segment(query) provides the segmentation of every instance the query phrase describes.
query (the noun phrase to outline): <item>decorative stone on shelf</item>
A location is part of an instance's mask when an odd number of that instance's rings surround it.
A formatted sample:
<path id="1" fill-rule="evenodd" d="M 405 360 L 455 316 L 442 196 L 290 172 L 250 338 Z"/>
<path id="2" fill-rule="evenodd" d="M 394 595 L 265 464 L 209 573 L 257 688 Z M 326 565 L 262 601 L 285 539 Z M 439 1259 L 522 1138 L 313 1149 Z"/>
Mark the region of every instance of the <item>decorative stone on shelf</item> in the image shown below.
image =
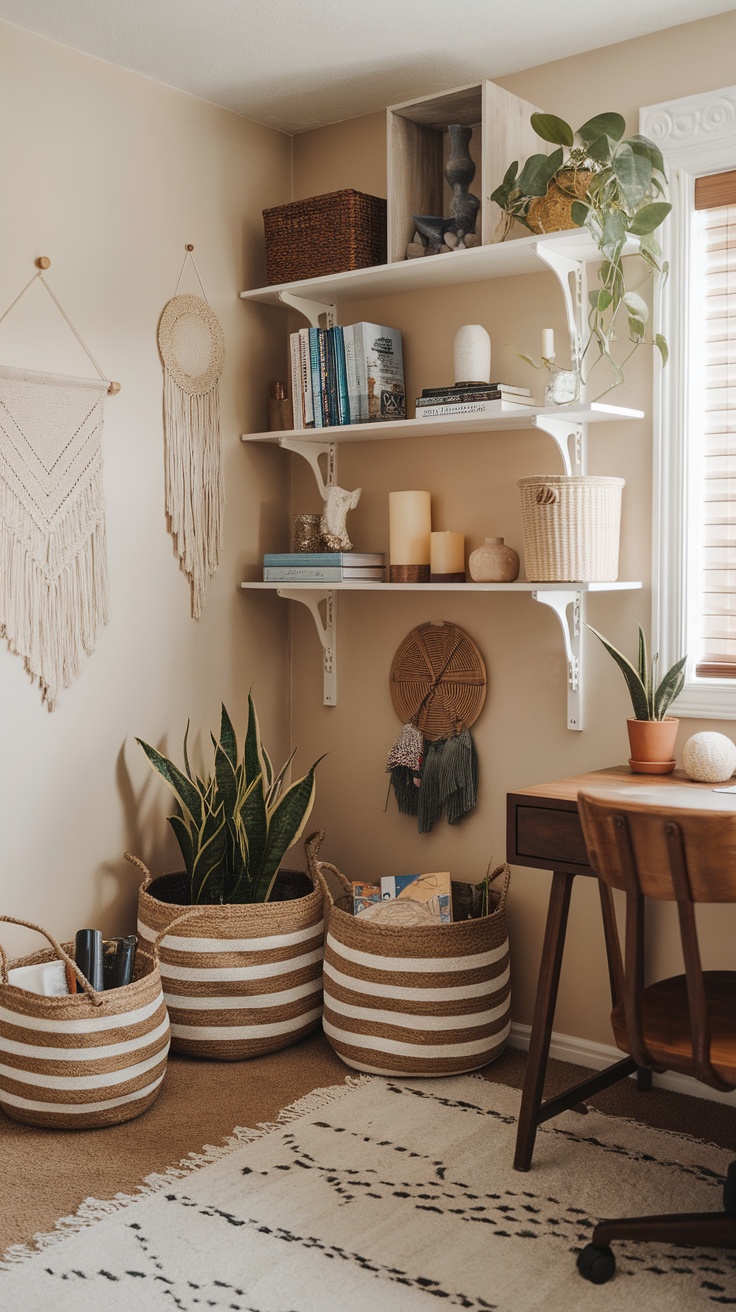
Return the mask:
<path id="1" fill-rule="evenodd" d="M 682 760 L 684 769 L 690 779 L 700 782 L 720 783 L 729 780 L 736 770 L 736 746 L 731 739 L 721 733 L 709 731 L 695 734 L 686 741 L 682 750 Z"/>

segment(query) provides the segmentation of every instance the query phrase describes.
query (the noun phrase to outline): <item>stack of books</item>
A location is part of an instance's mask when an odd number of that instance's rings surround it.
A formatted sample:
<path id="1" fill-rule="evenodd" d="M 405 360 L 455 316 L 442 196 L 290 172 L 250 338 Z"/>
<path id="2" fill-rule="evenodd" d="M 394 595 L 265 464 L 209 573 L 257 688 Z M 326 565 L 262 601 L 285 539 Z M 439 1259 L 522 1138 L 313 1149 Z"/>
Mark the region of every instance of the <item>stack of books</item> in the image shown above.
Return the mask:
<path id="1" fill-rule="evenodd" d="M 499 382 L 492 382 L 487 384 L 459 384 L 423 389 L 421 396 L 416 399 L 416 418 L 427 419 L 492 415 L 531 408 L 536 404 L 528 389 Z"/>
<path id="2" fill-rule="evenodd" d="M 292 391 L 295 428 L 299 429 L 407 418 L 401 334 L 399 330 L 367 322 L 361 322 L 350 326 L 336 326 L 328 329 L 304 328 L 290 335 Z"/>
<path id="3" fill-rule="evenodd" d="M 385 581 L 384 553 L 327 552 L 323 553 L 265 553 L 263 560 L 263 582 L 322 582 L 327 583 Z"/>

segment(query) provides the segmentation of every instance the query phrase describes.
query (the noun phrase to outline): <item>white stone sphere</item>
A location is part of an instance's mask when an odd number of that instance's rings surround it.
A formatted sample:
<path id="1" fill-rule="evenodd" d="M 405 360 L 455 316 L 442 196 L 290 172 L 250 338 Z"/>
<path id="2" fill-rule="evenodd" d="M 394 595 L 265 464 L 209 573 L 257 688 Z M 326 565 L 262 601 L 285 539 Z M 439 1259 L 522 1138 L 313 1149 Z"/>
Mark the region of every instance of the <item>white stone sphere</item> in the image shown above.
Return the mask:
<path id="1" fill-rule="evenodd" d="M 701 782 L 719 783 L 728 780 L 736 770 L 736 746 L 732 740 L 725 735 L 717 732 L 702 732 L 694 735 L 685 742 L 682 751 L 683 768 L 690 779 Z"/>

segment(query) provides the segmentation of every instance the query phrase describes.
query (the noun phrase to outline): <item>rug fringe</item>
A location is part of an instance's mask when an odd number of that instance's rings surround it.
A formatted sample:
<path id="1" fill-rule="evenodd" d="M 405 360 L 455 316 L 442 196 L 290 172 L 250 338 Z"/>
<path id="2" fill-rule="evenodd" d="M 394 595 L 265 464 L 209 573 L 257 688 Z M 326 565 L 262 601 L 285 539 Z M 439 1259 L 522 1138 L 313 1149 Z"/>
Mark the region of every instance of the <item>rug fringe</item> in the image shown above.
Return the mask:
<path id="1" fill-rule="evenodd" d="M 358 1088 L 373 1082 L 376 1076 L 347 1076 L 344 1083 L 314 1090 L 281 1110 L 276 1121 L 260 1123 L 255 1127 L 236 1127 L 221 1145 L 205 1145 L 162 1173 L 150 1173 L 132 1194 L 118 1193 L 109 1200 L 86 1198 L 74 1214 L 58 1220 L 53 1231 L 35 1235 L 32 1243 L 11 1245 L 0 1259 L 0 1273 L 10 1271 L 42 1252 L 87 1229 L 98 1222 L 132 1205 L 154 1196 L 175 1185 L 199 1169 L 213 1164 L 230 1155 L 239 1148 L 261 1139 L 291 1123 L 322 1109 Z"/>

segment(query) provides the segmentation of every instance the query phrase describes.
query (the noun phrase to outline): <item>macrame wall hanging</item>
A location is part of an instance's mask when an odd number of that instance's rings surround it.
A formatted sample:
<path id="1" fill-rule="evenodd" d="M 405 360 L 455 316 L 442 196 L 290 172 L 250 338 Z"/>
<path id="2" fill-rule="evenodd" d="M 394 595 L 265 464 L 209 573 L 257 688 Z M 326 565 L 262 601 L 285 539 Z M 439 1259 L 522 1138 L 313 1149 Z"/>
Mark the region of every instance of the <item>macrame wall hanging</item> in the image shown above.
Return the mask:
<path id="1" fill-rule="evenodd" d="M 414 628 L 400 645 L 391 664 L 390 687 L 394 709 L 404 725 L 388 756 L 386 767 L 400 812 L 418 817 L 418 832 L 429 832 L 445 811 L 448 824 L 455 825 L 476 805 L 478 786 L 478 759 L 470 731 L 483 706 L 487 687 L 486 667 L 477 646 L 462 629 L 450 623 L 427 623 Z"/>
<path id="2" fill-rule="evenodd" d="M 221 551 L 224 502 L 222 478 L 219 381 L 224 363 L 224 333 L 209 305 L 193 255 L 193 246 L 187 246 L 174 297 L 166 304 L 159 324 L 158 339 L 164 366 L 164 406 L 166 509 L 179 563 L 190 583 L 192 616 L 198 620 L 204 607 L 208 582 L 217 570 Z M 188 258 L 192 263 L 204 297 L 177 294 Z"/>
<path id="3" fill-rule="evenodd" d="M 12 653 L 20 656 L 31 679 L 38 682 L 48 710 L 55 710 L 61 693 L 78 677 L 84 657 L 91 654 L 110 615 L 102 470 L 102 438 L 105 394 L 119 392 L 120 384 L 108 382 L 42 275 L 50 265 L 49 257 L 38 257 L 38 271 L 0 317 L 1 323 L 37 278 L 42 283 L 100 375 L 100 380 L 74 378 L 0 365 L 0 631 Z"/>

